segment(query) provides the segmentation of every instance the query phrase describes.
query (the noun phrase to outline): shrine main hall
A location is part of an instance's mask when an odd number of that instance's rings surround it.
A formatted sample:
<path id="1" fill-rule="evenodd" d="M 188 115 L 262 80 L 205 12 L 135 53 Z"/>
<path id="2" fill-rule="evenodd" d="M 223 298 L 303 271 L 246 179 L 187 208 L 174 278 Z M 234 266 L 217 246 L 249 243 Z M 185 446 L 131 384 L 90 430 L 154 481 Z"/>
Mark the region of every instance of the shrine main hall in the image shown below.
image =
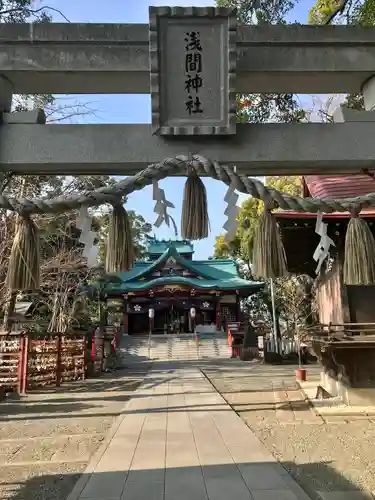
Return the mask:
<path id="1" fill-rule="evenodd" d="M 222 259 L 194 260 L 194 245 L 188 240 L 172 240 L 168 241 L 149 238 L 145 257 L 138 260 L 130 271 L 108 276 L 101 286 L 101 296 L 107 303 L 106 325 L 122 324 L 124 333 L 132 335 L 148 334 L 151 330 L 152 334 L 173 333 L 188 333 L 193 331 L 195 325 L 210 325 L 221 331 L 226 322 L 241 321 L 240 300 L 263 289 L 263 283 L 246 280 L 241 277 L 236 262 L 230 259 Z"/>

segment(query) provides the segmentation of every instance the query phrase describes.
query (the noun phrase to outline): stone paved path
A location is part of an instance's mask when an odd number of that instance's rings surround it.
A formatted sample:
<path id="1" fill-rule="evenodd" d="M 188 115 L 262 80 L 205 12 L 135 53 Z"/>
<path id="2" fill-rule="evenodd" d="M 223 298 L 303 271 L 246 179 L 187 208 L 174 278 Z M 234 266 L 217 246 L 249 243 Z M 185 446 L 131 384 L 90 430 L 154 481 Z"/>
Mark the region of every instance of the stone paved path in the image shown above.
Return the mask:
<path id="1" fill-rule="evenodd" d="M 203 367 L 203 371 L 217 389 L 257 436 L 310 496 L 312 500 L 367 500 L 375 498 L 375 463 L 373 450 L 369 443 L 373 442 L 375 435 L 375 418 L 361 415 L 330 414 L 318 415 L 309 405 L 303 392 L 297 388 L 294 366 L 272 366 L 260 364 L 238 364 L 233 366 L 211 366 Z M 319 365 L 308 365 L 308 380 L 319 377 Z"/>
<path id="2" fill-rule="evenodd" d="M 113 423 L 143 379 L 145 372 L 144 368 L 142 372 L 120 372 L 105 375 L 101 378 L 63 384 L 61 388 L 51 388 L 29 393 L 26 397 L 17 398 L 11 397 L 0 404 L 0 500 L 65 500 L 96 451 L 100 447 Z"/>
<path id="3" fill-rule="evenodd" d="M 188 367 L 175 369 L 166 366 L 151 371 L 128 404 L 112 430 L 112 439 L 94 456 L 85 473 L 67 500 L 231 500 L 309 500 L 309 498 L 243 421 L 230 407 L 204 376 L 198 368 Z"/>

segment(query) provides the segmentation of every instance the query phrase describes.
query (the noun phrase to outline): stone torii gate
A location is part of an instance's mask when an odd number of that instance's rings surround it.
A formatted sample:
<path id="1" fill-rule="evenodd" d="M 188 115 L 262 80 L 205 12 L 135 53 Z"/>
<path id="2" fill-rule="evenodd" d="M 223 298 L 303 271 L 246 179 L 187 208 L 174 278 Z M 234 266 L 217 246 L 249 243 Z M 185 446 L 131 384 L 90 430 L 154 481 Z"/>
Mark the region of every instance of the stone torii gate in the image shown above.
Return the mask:
<path id="1" fill-rule="evenodd" d="M 164 158 L 182 154 L 193 153 L 217 160 L 221 164 L 236 165 L 238 172 L 247 175 L 330 173 L 358 173 L 361 169 L 371 167 L 375 154 L 373 110 L 375 102 L 375 40 L 375 29 L 354 27 L 272 26 L 236 27 L 232 22 L 232 31 L 227 30 L 226 39 L 231 39 L 232 91 L 244 93 L 259 92 L 338 93 L 363 91 L 367 113 L 352 113 L 343 124 L 240 124 L 233 137 L 193 137 L 174 137 L 172 142 L 161 135 L 153 135 L 151 125 L 47 125 L 32 123 L 36 118 L 19 114 L 4 115 L 4 124 L 0 129 L 0 170 L 34 174 L 53 173 L 80 173 L 132 175 Z M 150 93 L 150 34 L 160 35 L 148 25 L 64 24 L 3 24 L 0 45 L 0 111 L 9 113 L 13 93 Z M 183 30 L 180 25 L 172 32 L 182 16 L 191 28 L 198 18 L 206 19 L 205 24 L 225 26 L 228 13 L 218 8 L 215 22 L 214 9 L 174 8 L 175 16 L 169 14 L 163 17 L 169 20 L 161 31 L 177 38 Z M 228 71 L 228 49 L 223 38 L 216 46 L 205 47 L 205 72 L 217 76 L 218 69 L 209 60 L 221 61 L 220 69 Z M 229 97 L 217 94 L 216 99 L 223 103 Z"/>
<path id="2" fill-rule="evenodd" d="M 269 175 L 358 173 L 373 166 L 375 155 L 375 77 L 375 30 L 352 27 L 273 26 L 259 27 L 238 27 L 234 10 L 219 8 L 150 7 L 150 25 L 15 24 L 3 25 L 0 46 L 0 110 L 3 120 L 0 130 L 0 170 L 20 174 L 103 174 L 132 175 L 110 189 L 103 188 L 88 194 L 53 200 L 25 200 L 0 196 L 0 206 L 21 213 L 24 218 L 24 234 L 34 239 L 35 229 L 29 216 L 37 212 L 54 212 L 109 203 L 115 205 L 113 235 L 129 230 L 128 222 L 119 208 L 120 197 L 153 182 L 160 220 L 166 220 L 166 201 L 156 182 L 168 175 L 194 174 L 207 175 L 223 181 L 229 186 L 226 230 L 232 237 L 236 228 L 236 209 L 233 194 L 235 189 L 265 200 L 266 211 L 260 225 L 254 261 L 259 276 L 277 276 L 285 273 L 285 258 L 275 223 L 269 215 L 274 206 L 302 211 L 325 212 L 353 210 L 353 227 L 364 222 L 356 217 L 361 208 L 375 204 L 375 193 L 359 199 L 333 200 L 314 200 L 288 196 L 264 186 L 248 175 Z M 46 125 L 40 112 L 10 113 L 13 93 L 152 93 L 152 125 Z M 236 124 L 236 93 L 271 92 L 326 93 L 363 91 L 366 111 L 337 110 L 335 124 Z M 198 239 L 207 235 L 206 199 L 202 186 L 193 179 L 185 194 L 183 237 Z M 132 262 L 118 247 L 107 269 L 116 270 L 127 268 Z M 375 255 L 369 277 L 348 278 L 348 282 L 375 282 Z M 270 248 L 276 249 L 270 262 L 266 255 Z M 88 215 L 80 214 L 80 224 L 88 230 L 83 220 Z M 93 243 L 92 235 L 86 237 L 87 246 Z M 352 248 L 351 258 L 361 259 Z"/>

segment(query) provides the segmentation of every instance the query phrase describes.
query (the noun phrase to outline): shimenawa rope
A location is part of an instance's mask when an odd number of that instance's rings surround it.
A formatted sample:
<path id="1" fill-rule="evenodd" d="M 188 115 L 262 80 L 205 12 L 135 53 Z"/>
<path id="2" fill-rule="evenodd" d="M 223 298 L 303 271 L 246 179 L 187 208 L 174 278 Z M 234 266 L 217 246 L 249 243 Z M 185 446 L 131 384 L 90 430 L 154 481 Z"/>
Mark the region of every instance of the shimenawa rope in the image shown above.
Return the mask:
<path id="1" fill-rule="evenodd" d="M 57 213 L 76 209 L 83 205 L 90 206 L 97 206 L 107 203 L 113 203 L 118 199 L 151 184 L 154 179 L 160 180 L 178 172 L 184 175 L 187 167 L 195 170 L 198 175 L 203 174 L 230 185 L 240 192 L 248 194 L 267 203 L 273 201 L 280 209 L 302 212 L 321 212 L 325 213 L 350 211 L 355 207 L 367 208 L 365 207 L 375 206 L 375 192 L 363 196 L 352 198 L 334 199 L 304 198 L 288 195 L 265 185 L 257 179 L 248 177 L 235 171 L 233 167 L 223 165 L 199 155 L 186 156 L 182 155 L 164 159 L 161 163 L 151 165 L 137 174 L 120 181 L 115 186 L 99 188 L 86 193 L 51 199 L 39 199 L 17 198 L 0 195 L 0 208 L 15 211 L 23 215 L 30 215 L 34 213 Z"/>

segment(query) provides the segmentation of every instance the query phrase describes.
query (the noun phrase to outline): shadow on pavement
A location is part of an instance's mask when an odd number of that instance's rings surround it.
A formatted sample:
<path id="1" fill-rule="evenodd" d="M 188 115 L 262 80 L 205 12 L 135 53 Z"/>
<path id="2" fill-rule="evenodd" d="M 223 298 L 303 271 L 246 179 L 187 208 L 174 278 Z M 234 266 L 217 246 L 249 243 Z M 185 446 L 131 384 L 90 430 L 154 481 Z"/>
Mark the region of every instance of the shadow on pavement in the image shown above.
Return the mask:
<path id="1" fill-rule="evenodd" d="M 320 497 L 317 492 L 341 492 L 335 499 L 348 500 L 352 498 L 356 500 L 369 500 L 368 496 L 343 476 L 338 474 L 328 463 L 297 464 L 288 462 L 280 463 L 255 463 L 228 464 L 160 469 L 106 472 L 87 474 L 50 473 L 41 471 L 37 477 L 26 478 L 23 482 L 15 483 L 10 479 L 2 485 L 1 497 L 13 500 L 78 500 L 82 491 L 84 500 L 221 500 L 225 498 L 244 500 L 292 499 L 301 500 L 329 500 L 330 496 Z M 283 496 L 282 490 L 291 491 L 295 495 Z M 357 492 L 355 497 L 347 496 L 343 492 Z M 293 475 L 297 483 L 291 479 Z"/>

